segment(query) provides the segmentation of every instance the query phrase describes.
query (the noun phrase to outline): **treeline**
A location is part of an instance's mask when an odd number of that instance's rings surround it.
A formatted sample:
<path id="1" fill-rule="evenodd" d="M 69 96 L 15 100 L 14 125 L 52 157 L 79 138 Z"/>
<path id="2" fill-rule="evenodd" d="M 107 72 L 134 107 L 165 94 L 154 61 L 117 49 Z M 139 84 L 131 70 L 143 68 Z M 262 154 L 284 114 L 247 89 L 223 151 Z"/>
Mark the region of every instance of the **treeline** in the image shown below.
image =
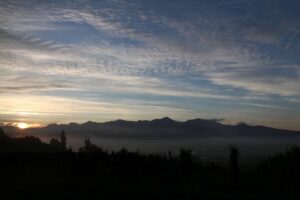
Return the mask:
<path id="1" fill-rule="evenodd" d="M 174 155 L 170 151 L 166 155 L 154 154 L 142 154 L 138 151 L 130 152 L 124 148 L 118 151 L 106 151 L 94 144 L 88 139 L 84 141 L 84 145 L 76 152 L 67 147 L 67 137 L 63 130 L 59 139 L 53 139 L 47 144 L 34 137 L 27 137 L 19 139 L 8 137 L 0 128 L 0 199 L 135 199 L 268 199 L 299 199 L 300 195 L 299 189 L 300 173 L 300 148 L 296 146 L 291 148 L 285 153 L 276 155 L 260 164 L 254 169 L 250 171 L 243 171 L 239 166 L 239 149 L 235 146 L 229 146 L 228 153 L 228 167 L 221 167 L 214 163 L 201 162 L 199 158 L 195 159 L 191 150 L 181 149 L 179 155 Z"/>

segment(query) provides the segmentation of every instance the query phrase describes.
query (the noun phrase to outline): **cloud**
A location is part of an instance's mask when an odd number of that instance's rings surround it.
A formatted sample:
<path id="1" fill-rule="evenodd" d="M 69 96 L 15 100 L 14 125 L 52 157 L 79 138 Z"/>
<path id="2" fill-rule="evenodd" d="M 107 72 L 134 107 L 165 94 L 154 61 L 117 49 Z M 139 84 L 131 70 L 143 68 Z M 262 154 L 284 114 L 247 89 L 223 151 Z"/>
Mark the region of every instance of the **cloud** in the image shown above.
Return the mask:
<path id="1" fill-rule="evenodd" d="M 35 1 L 29 2 L 18 1 L 0 2 L 0 73 L 1 93 L 25 94 L 29 92 L 40 97 L 49 95 L 71 99 L 86 95 L 107 95 L 111 101 L 121 97 L 128 100 L 142 98 L 150 98 L 157 102 L 170 98 L 172 103 L 179 105 L 182 98 L 187 101 L 185 109 L 190 110 L 190 104 L 194 106 L 194 111 L 201 107 L 216 108 L 222 101 L 233 104 L 242 103 L 258 107 L 267 100 L 270 109 L 275 108 L 279 100 L 291 105 L 299 95 L 300 74 L 299 69 L 300 64 L 299 55 L 300 28 L 297 20 L 299 16 L 299 3 L 293 0 L 283 4 L 279 1 L 271 2 L 241 1 L 212 2 L 206 1 L 188 1 L 184 3 L 177 1 L 155 1 L 143 2 L 134 0 L 129 2 L 117 1 L 93 1 L 83 2 L 79 1 L 61 2 Z M 201 101 L 204 105 L 196 105 L 195 101 Z"/>
<path id="2" fill-rule="evenodd" d="M 279 109 L 279 110 L 283 109 L 287 109 L 287 108 L 279 106 L 269 105 L 264 104 L 252 103 L 243 103 L 243 105 L 249 106 L 260 107 L 258 108 L 273 109 Z"/>
<path id="3" fill-rule="evenodd" d="M 126 116 L 127 119 L 136 119 L 136 117 L 140 117 L 141 119 L 168 114 L 177 118 L 181 115 L 185 115 L 193 113 L 193 111 L 181 108 L 169 106 L 162 103 L 158 104 L 154 102 L 149 102 L 145 101 L 141 102 L 135 101 L 121 101 L 114 103 L 114 102 L 87 100 L 81 100 L 72 98 L 60 97 L 42 96 L 30 95 L 17 95 L 13 96 L 7 95 L 1 95 L 4 97 L 0 100 L 0 104 L 3 106 L 0 110 L 0 117 L 7 121 L 9 118 L 16 119 L 42 120 L 44 118 L 50 121 L 54 120 L 62 122 L 68 121 L 71 116 L 77 121 L 85 121 L 89 116 L 94 118 L 99 121 L 103 121 L 115 118 L 121 118 Z"/>
<path id="4" fill-rule="evenodd" d="M 216 84 L 224 85 L 229 85 L 233 87 L 243 88 L 249 90 L 257 92 L 257 93 L 276 94 L 284 96 L 291 96 L 300 95 L 299 89 L 300 81 L 300 76 L 292 72 L 292 68 L 285 70 L 291 70 L 285 75 L 284 73 L 280 74 L 264 74 L 261 70 L 255 69 L 257 70 L 235 70 L 227 72 L 218 72 L 212 73 L 208 75 L 210 80 Z M 265 73 L 273 73 L 271 68 Z"/>

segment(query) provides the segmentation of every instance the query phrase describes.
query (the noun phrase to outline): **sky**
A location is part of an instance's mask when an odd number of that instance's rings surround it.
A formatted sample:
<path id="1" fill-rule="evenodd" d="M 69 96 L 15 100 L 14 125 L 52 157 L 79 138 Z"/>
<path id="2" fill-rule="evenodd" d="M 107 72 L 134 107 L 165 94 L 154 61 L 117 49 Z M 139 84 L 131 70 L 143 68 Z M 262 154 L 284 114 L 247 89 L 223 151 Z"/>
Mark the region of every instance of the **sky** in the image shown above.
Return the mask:
<path id="1" fill-rule="evenodd" d="M 300 131 L 300 0 L 218 0 L 148 0 L 79 0 L 66 1 L 14 0 L 0 0 L 0 124 L 24 122 L 34 125 L 46 125 L 52 123 L 84 122 L 90 120 L 99 122 L 119 119 L 132 120 L 161 118 L 167 116 L 180 121 L 194 118 L 219 119 L 228 124 L 243 122 L 254 125 L 263 125 Z"/>

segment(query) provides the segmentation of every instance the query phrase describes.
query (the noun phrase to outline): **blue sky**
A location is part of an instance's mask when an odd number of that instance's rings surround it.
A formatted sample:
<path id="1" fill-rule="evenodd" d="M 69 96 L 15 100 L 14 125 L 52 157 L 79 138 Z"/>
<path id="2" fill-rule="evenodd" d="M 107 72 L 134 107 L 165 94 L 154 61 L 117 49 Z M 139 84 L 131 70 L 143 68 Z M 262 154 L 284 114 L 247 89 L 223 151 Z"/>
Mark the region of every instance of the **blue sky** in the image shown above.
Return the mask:
<path id="1" fill-rule="evenodd" d="M 127 120 L 150 119 L 168 116 L 178 120 L 194 118 L 224 119 L 224 123 L 246 122 L 250 124 L 258 124 L 281 128 L 300 130 L 300 4 L 299 0 L 281 1 L 274 0 L 246 1 L 229 0 L 225 1 L 177 0 L 137 0 L 123 1 L 119 0 L 87 1 L 26 1 L 0 1 L 0 123 L 8 123 L 25 122 L 35 124 L 82 122 L 89 120 L 104 121 L 122 118 Z"/>

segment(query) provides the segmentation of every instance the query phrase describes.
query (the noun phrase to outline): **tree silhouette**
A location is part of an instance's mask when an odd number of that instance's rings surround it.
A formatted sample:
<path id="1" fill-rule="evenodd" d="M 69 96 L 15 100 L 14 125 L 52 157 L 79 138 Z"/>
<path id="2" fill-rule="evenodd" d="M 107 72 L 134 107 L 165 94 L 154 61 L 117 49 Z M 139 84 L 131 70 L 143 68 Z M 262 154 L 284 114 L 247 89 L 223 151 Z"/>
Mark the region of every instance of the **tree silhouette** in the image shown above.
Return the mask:
<path id="1" fill-rule="evenodd" d="M 9 139 L 9 135 L 8 137 L 4 132 L 4 131 L 0 126 L 0 140 L 4 140 Z"/>
<path id="2" fill-rule="evenodd" d="M 79 148 L 79 152 L 84 153 L 89 153 L 96 152 L 101 150 L 102 149 L 96 146 L 96 145 L 91 143 L 90 139 L 86 139 L 84 142 L 84 146 Z"/>
<path id="3" fill-rule="evenodd" d="M 239 151 L 237 147 L 233 145 L 230 145 L 229 148 L 230 152 L 229 163 L 229 168 L 232 180 L 235 182 L 238 182 L 239 180 L 239 164 L 238 159 L 239 155 Z"/>
<path id="4" fill-rule="evenodd" d="M 180 164 L 183 171 L 185 171 L 189 169 L 190 169 L 190 168 L 192 164 L 192 151 L 190 150 L 180 149 Z"/>
<path id="5" fill-rule="evenodd" d="M 53 150 L 61 152 L 62 151 L 67 151 L 67 138 L 64 130 L 62 130 L 60 136 L 60 140 L 56 139 L 58 138 L 53 138 L 51 139 L 49 144 L 50 144 L 51 149 L 53 149 Z"/>
<path id="6" fill-rule="evenodd" d="M 56 151 L 61 151 L 61 144 L 59 140 L 55 138 L 52 138 L 50 141 L 50 147 Z"/>
<path id="7" fill-rule="evenodd" d="M 172 151 L 168 151 L 168 159 L 171 160 L 172 160 Z"/>
<path id="8" fill-rule="evenodd" d="M 65 133 L 64 129 L 63 131 L 62 129 L 60 136 L 60 142 L 61 144 L 63 149 L 66 150 L 67 148 L 67 139 Z"/>
<path id="9" fill-rule="evenodd" d="M 293 147 L 283 154 L 279 154 L 266 161 L 257 169 L 245 172 L 244 170 L 239 171 L 239 149 L 233 145 L 229 145 L 229 167 L 233 184 L 228 184 L 228 171 L 215 163 L 208 163 L 203 165 L 194 158 L 191 150 L 181 149 L 178 157 L 169 152 L 168 156 L 160 154 L 144 154 L 137 152 L 133 152 L 124 148 L 118 151 L 103 151 L 88 139 L 84 140 L 84 145 L 80 147 L 79 152 L 66 152 L 64 147 L 67 141 L 63 131 L 60 139 L 55 138 L 51 139 L 50 144 L 43 143 L 40 139 L 32 136 L 20 138 L 13 138 L 5 135 L 0 127 L 0 135 L 8 140 L 0 140 L 0 199 L 4 199 L 13 193 L 9 189 L 13 184 L 15 193 L 21 199 L 25 194 L 34 195 L 31 191 L 38 190 L 45 191 L 45 195 L 38 199 L 47 199 L 61 195 L 67 199 L 83 199 L 87 197 L 94 199 L 106 198 L 113 199 L 120 199 L 125 194 L 134 197 L 131 199 L 140 199 L 140 194 L 152 194 L 159 197 L 174 196 L 173 200 L 191 197 L 187 199 L 196 199 L 200 198 L 209 199 L 239 199 L 299 199 L 300 161 L 300 146 Z M 243 177 L 243 184 L 239 184 L 240 178 Z"/>
<path id="10" fill-rule="evenodd" d="M 0 126 L 0 152 L 10 149 L 11 145 L 10 137 L 5 134 L 3 129 Z"/>

